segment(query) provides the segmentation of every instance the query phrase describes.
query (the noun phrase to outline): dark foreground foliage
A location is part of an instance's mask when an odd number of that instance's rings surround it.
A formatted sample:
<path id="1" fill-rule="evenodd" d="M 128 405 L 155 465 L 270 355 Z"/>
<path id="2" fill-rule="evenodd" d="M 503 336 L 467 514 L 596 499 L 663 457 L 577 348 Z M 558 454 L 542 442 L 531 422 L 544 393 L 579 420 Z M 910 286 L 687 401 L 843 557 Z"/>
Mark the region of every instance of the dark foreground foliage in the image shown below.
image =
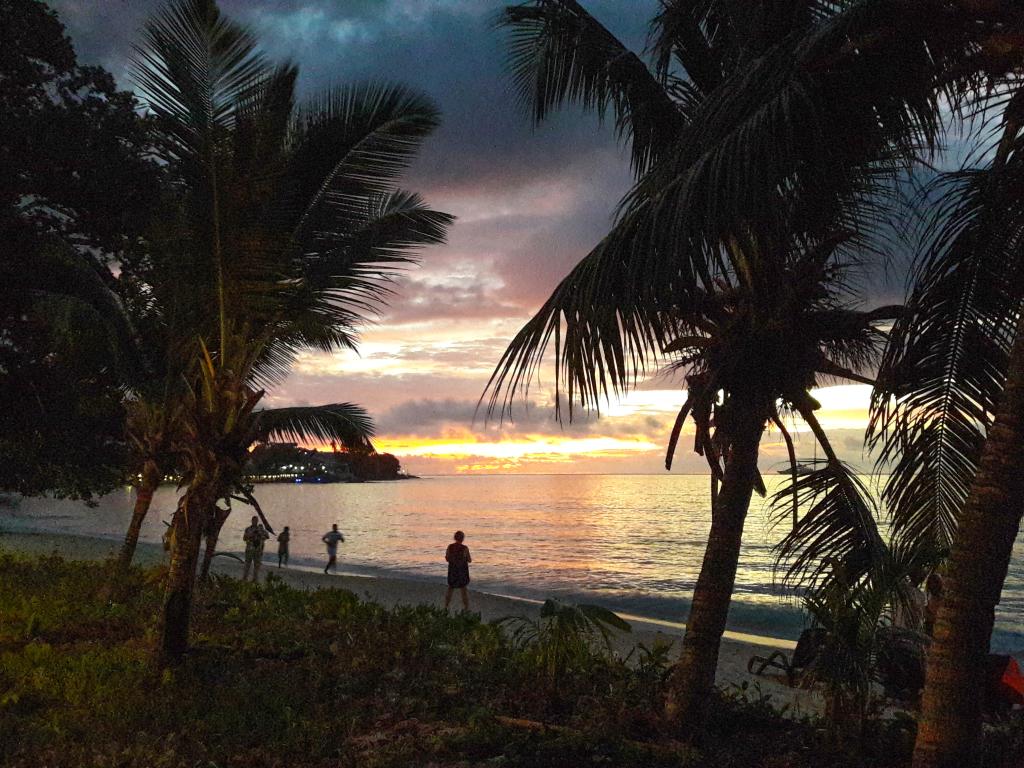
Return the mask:
<path id="1" fill-rule="evenodd" d="M 658 721 L 667 653 L 643 650 L 626 665 L 594 648 L 561 655 L 557 669 L 535 648 L 514 646 L 500 628 L 467 616 L 450 617 L 429 607 L 385 609 L 340 590 L 301 592 L 274 581 L 258 586 L 220 578 L 200 591 L 195 622 L 195 650 L 181 668 L 164 672 L 152 665 L 162 574 L 157 570 L 131 572 L 113 600 L 104 598 L 105 566 L 49 558 L 30 560 L 0 555 L 0 764 L 7 766 L 379 766 L 766 766 L 894 766 L 906 764 L 913 733 L 898 723 L 875 727 L 859 753 L 831 746 L 818 722 L 786 720 L 763 700 L 745 696 L 721 697 L 705 745 L 699 748 L 676 744 Z M 1015 746 L 1002 741 L 1000 753 Z"/>

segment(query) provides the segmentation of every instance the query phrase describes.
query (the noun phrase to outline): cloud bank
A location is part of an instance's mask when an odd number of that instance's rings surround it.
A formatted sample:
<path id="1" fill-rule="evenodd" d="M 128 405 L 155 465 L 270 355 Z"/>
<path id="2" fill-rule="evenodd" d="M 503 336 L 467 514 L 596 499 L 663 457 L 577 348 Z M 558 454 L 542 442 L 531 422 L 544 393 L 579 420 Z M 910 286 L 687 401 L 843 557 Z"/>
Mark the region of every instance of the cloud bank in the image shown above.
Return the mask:
<path id="1" fill-rule="evenodd" d="M 628 159 L 609 126 L 571 107 L 535 129 L 518 104 L 507 75 L 504 38 L 494 24 L 502 3 L 475 0 L 221 0 L 223 11 L 254 28 L 268 55 L 300 64 L 300 91 L 306 95 L 346 82 L 394 80 L 419 88 L 439 102 L 444 122 L 411 168 L 403 185 L 422 193 L 432 206 L 458 216 L 447 245 L 423 252 L 422 264 L 399 279 L 396 296 L 377 324 L 365 330 L 361 354 L 304 354 L 290 379 L 271 397 L 271 405 L 348 401 L 364 404 L 378 420 L 380 446 L 398 453 L 409 470 L 419 473 L 465 471 L 663 472 L 663 444 L 685 394 L 663 381 L 648 382 L 624 404 L 611 404 L 602 419 L 586 414 L 564 425 L 556 422 L 543 382 L 532 391 L 530 407 L 517 409 L 514 421 L 487 422 L 476 403 L 509 340 L 571 268 L 606 233 L 614 207 L 631 183 Z M 130 85 L 128 62 L 141 25 L 159 4 L 151 0 L 59 0 L 55 4 L 83 60 L 104 65 L 125 85 Z M 658 0 L 591 0 L 586 7 L 634 50 L 641 50 Z M 687 455 L 677 461 L 682 471 L 702 471 L 701 459 Z M 765 447 L 769 464 L 781 451 L 770 437 Z"/>

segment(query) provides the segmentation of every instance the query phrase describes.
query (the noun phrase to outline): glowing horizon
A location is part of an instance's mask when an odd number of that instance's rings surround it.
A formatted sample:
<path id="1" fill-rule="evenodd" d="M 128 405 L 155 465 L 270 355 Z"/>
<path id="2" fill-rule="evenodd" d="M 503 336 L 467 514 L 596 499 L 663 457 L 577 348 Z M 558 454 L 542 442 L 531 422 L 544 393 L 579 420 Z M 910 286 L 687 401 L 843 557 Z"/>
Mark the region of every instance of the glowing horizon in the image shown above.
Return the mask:
<path id="1" fill-rule="evenodd" d="M 673 420 L 684 400 L 685 391 L 665 389 L 647 390 L 639 389 L 603 409 L 601 418 L 588 417 L 560 428 L 554 420 L 529 419 L 523 427 L 513 420 L 500 425 L 481 423 L 460 424 L 442 419 L 440 431 L 431 424 L 406 433 L 390 428 L 374 440 L 378 451 L 394 454 L 410 472 L 432 474 L 501 473 L 612 471 L 663 472 L 663 454 Z M 857 384 L 818 388 L 811 393 L 822 405 L 817 415 L 823 427 L 834 439 L 836 448 L 849 459 L 856 460 L 867 419 L 871 387 Z M 702 459 L 693 456 L 686 439 L 693 434 L 692 422 L 685 426 L 677 460 L 681 473 L 707 471 Z M 784 460 L 785 445 L 777 429 L 768 429 L 762 442 L 762 455 L 766 462 Z M 809 440 L 800 440 L 810 429 L 797 417 L 785 424 L 797 442 L 798 451 L 813 451 Z M 423 401 L 422 408 L 429 409 L 435 401 Z"/>

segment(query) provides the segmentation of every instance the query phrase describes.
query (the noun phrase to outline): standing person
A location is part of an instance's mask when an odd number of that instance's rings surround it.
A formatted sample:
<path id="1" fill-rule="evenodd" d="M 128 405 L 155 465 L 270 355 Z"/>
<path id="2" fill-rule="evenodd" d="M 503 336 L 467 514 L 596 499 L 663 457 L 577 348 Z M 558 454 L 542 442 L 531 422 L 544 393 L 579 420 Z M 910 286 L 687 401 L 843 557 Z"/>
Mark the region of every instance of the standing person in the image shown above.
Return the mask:
<path id="1" fill-rule="evenodd" d="M 245 529 L 243 533 L 243 540 L 245 544 L 245 555 L 242 581 L 248 580 L 250 569 L 252 567 L 254 574 L 254 579 L 259 567 L 258 563 L 259 561 L 261 546 L 261 542 L 259 538 L 259 531 L 258 518 L 254 515 L 251 519 L 251 525 Z"/>
<path id="2" fill-rule="evenodd" d="M 287 566 L 289 557 L 290 530 L 288 526 L 284 526 L 283 531 L 277 536 L 278 548 L 278 567 Z"/>
<path id="3" fill-rule="evenodd" d="M 322 537 L 322 541 L 327 545 L 328 562 L 324 570 L 325 575 L 332 567 L 336 567 L 337 548 L 338 542 L 344 542 L 345 538 L 338 528 L 337 524 L 333 524 L 332 529 Z"/>
<path id="4" fill-rule="evenodd" d="M 464 610 L 469 611 L 469 603 L 467 587 L 470 582 L 469 565 L 472 561 L 469 549 L 464 543 L 465 534 L 461 531 L 455 531 L 454 540 L 446 549 L 445 558 L 448 564 L 448 576 L 447 580 L 448 586 L 445 598 L 445 610 L 448 611 L 454 589 L 460 590 Z"/>
<path id="5" fill-rule="evenodd" d="M 258 576 L 262 563 L 266 541 L 270 538 L 270 534 L 261 522 L 257 528 L 256 542 L 257 546 L 257 553 L 254 561 L 253 582 L 258 582 Z"/>

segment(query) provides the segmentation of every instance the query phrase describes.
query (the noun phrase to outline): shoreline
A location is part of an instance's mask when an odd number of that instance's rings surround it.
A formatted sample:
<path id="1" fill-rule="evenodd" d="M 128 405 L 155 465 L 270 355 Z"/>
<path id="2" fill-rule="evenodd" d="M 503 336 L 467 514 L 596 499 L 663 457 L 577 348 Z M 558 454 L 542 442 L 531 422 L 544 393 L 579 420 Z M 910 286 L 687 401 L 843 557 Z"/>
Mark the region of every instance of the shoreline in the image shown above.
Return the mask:
<path id="1" fill-rule="evenodd" d="M 751 655 L 766 655 L 769 649 L 780 649 L 788 653 L 796 646 L 793 641 L 727 631 L 721 647 L 717 678 L 719 687 L 732 691 L 745 685 L 749 693 L 756 697 L 769 696 L 774 703 L 787 706 L 793 716 L 821 713 L 823 700 L 813 691 L 791 688 L 778 676 L 751 676 L 745 669 Z M 428 605 L 443 608 L 444 583 L 340 572 L 328 576 L 313 568 L 278 568 L 266 559 L 260 576 L 273 573 L 290 586 L 301 589 L 346 589 L 367 600 L 388 607 L 403 605 Z M 120 540 L 71 534 L 63 535 L 50 533 L 0 530 L 0 551 L 38 557 L 56 554 L 67 560 L 101 560 L 116 554 Z M 613 649 L 624 658 L 642 643 L 649 649 L 656 643 L 672 642 L 672 657 L 678 655 L 684 624 L 623 613 L 618 614 L 634 627 L 631 633 L 614 633 Z M 486 622 L 510 616 L 537 617 L 542 601 L 470 589 L 470 608 Z M 139 542 L 134 562 L 144 566 L 158 565 L 166 559 L 162 547 L 151 542 Z M 231 558 L 220 557 L 213 560 L 212 571 L 238 578 L 243 565 Z M 453 606 L 460 607 L 459 596 L 454 595 Z"/>

